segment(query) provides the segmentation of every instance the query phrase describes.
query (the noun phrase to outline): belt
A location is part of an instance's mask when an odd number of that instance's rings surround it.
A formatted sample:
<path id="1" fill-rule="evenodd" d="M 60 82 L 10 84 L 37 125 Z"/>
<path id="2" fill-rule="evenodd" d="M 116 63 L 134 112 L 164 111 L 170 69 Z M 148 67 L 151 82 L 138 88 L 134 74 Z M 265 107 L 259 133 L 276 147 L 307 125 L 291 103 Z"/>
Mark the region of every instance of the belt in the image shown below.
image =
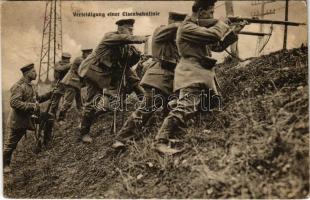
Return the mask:
<path id="1" fill-rule="evenodd" d="M 176 67 L 177 63 L 174 63 L 169 61 L 163 60 L 157 58 L 153 58 L 153 60 L 160 63 L 161 68 L 174 72 L 174 71 Z"/>
<path id="2" fill-rule="evenodd" d="M 203 68 L 208 69 L 212 69 L 215 65 L 217 61 L 218 60 L 208 57 L 204 57 L 201 59 L 200 59 L 193 57 L 184 57 L 185 60 L 193 61 L 194 62 L 198 62 Z"/>

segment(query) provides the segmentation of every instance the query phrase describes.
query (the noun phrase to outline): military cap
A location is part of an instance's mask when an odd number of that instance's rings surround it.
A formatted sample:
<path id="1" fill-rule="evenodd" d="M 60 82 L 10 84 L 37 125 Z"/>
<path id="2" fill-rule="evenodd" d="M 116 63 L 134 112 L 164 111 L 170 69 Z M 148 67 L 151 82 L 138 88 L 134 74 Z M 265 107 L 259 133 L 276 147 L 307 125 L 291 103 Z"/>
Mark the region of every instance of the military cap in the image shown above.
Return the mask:
<path id="1" fill-rule="evenodd" d="M 213 5 L 215 4 L 217 0 L 195 0 L 194 6 L 201 8 L 206 9 L 211 6 L 215 6 Z"/>
<path id="2" fill-rule="evenodd" d="M 28 64 L 24 66 L 19 70 L 23 71 L 21 72 L 24 73 L 34 68 L 34 64 L 33 63 L 29 63 L 31 64 Z"/>
<path id="3" fill-rule="evenodd" d="M 81 51 L 86 53 L 91 52 L 94 50 L 91 48 L 83 48 Z"/>
<path id="4" fill-rule="evenodd" d="M 134 19 L 122 19 L 120 20 L 119 20 L 115 23 L 119 26 L 128 25 L 134 26 L 132 25 L 136 22 L 135 21 Z"/>
<path id="5" fill-rule="evenodd" d="M 169 19 L 176 21 L 183 21 L 185 19 L 186 15 L 186 14 L 179 13 L 175 12 L 169 12 Z"/>
<path id="6" fill-rule="evenodd" d="M 71 54 L 64 52 L 63 54 L 62 52 L 62 57 L 65 58 L 71 58 Z"/>

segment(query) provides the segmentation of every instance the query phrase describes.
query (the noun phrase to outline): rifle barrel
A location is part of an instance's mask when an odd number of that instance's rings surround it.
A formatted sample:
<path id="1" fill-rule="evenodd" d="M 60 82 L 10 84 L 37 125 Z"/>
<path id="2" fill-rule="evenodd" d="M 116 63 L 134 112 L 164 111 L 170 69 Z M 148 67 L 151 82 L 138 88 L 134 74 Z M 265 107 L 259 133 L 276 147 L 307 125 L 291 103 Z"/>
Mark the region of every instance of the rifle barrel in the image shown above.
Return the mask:
<path id="1" fill-rule="evenodd" d="M 233 17 L 229 17 L 229 20 L 232 22 L 239 22 L 244 20 L 249 22 L 250 23 L 267 24 L 285 25 L 291 26 L 295 26 L 306 25 L 305 23 L 294 22 L 288 21 L 284 21 L 270 20 L 266 19 L 250 18 L 245 18 Z"/>
<path id="2" fill-rule="evenodd" d="M 242 31 L 237 34 L 239 34 L 246 35 L 259 36 L 263 37 L 261 36 L 269 36 L 272 34 L 268 33 L 266 33 L 254 32 Z"/>

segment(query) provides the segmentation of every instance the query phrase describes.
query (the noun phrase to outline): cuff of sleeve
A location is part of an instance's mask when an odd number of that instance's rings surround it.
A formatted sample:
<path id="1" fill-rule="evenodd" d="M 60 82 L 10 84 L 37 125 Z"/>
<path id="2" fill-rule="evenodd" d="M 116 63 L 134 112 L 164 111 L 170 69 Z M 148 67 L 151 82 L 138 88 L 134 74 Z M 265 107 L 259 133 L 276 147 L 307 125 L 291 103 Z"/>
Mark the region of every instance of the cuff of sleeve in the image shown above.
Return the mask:
<path id="1" fill-rule="evenodd" d="M 225 41 L 227 43 L 229 43 L 229 45 L 234 43 L 238 40 L 238 36 L 234 31 L 230 30 L 225 36 L 222 41 L 224 42 Z"/>

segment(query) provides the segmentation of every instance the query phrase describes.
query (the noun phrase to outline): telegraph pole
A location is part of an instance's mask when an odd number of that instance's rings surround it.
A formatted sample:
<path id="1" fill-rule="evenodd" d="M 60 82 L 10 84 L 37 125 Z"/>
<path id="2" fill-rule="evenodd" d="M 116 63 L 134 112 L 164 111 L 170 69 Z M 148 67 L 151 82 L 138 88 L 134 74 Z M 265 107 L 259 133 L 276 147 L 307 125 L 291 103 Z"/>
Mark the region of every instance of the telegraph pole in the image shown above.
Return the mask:
<path id="1" fill-rule="evenodd" d="M 46 83 L 50 83 L 50 77 L 51 71 L 54 67 L 57 59 L 61 58 L 62 50 L 62 30 L 61 7 L 61 0 L 47 0 L 46 3 L 44 20 L 43 27 L 42 35 L 41 52 L 40 58 L 39 77 L 39 83 L 43 81 L 43 76 L 47 75 L 46 76 L 44 82 Z"/>
<path id="2" fill-rule="evenodd" d="M 233 3 L 232 1 L 225 1 L 225 5 L 226 15 L 228 17 L 230 16 L 234 16 Z M 234 42 L 236 43 L 232 44 L 230 48 L 231 48 L 231 53 L 236 56 L 239 57 L 238 44 L 238 42 Z"/>
<path id="3" fill-rule="evenodd" d="M 252 6 L 260 5 L 260 11 L 255 11 L 252 13 L 252 17 L 259 17 L 260 19 L 264 19 L 264 16 L 268 15 L 275 14 L 275 9 L 271 9 L 267 10 L 265 9 L 266 5 L 266 4 L 275 2 L 275 0 L 271 0 L 269 1 L 256 1 L 252 2 Z M 260 54 L 258 52 L 262 42 L 263 38 L 261 35 L 258 39 L 256 47 L 256 55 Z M 262 24 L 260 24 L 259 31 L 262 32 L 264 31 L 264 25 Z"/>
<path id="4" fill-rule="evenodd" d="M 288 27 L 289 26 L 285 25 L 284 32 L 283 48 L 283 49 L 287 49 L 287 37 Z M 288 21 L 288 14 L 289 4 L 289 0 L 286 0 L 285 11 L 285 21 Z"/>

